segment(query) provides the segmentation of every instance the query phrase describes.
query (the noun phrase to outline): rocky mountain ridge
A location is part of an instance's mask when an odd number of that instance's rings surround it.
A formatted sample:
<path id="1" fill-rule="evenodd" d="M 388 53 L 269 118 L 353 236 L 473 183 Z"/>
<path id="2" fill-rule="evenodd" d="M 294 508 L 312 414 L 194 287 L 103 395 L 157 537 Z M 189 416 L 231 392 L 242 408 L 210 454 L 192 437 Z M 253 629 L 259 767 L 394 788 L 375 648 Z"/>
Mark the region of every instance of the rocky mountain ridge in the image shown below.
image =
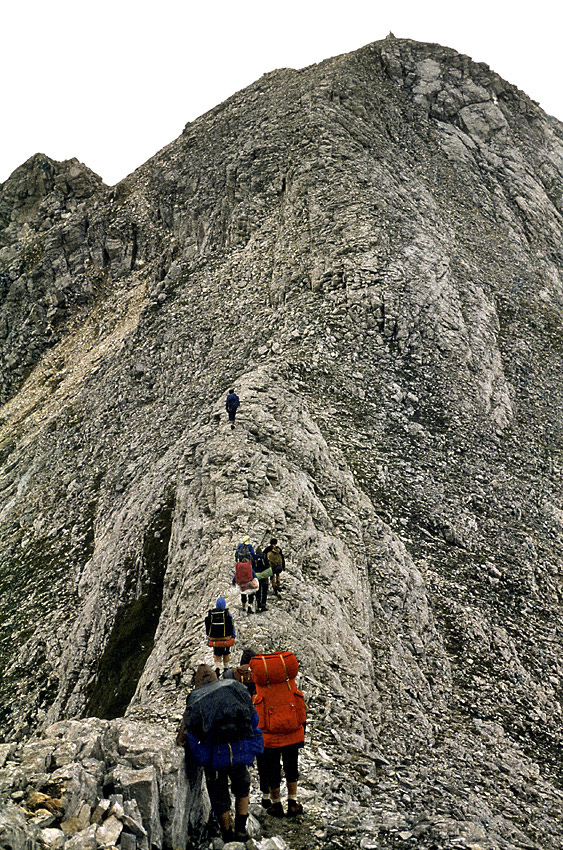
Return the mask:
<path id="1" fill-rule="evenodd" d="M 113 816 L 113 842 L 145 840 L 121 819 L 137 793 L 108 779 L 115 766 L 115 735 L 139 735 L 148 754 L 155 724 L 169 737 L 151 763 L 166 761 L 172 774 L 155 774 L 150 811 L 160 810 L 153 846 L 183 847 L 189 819 L 168 805 L 170 782 L 194 814 L 192 836 L 204 820 L 205 804 L 186 784 L 172 738 L 195 664 L 210 659 L 201 639 L 203 614 L 218 591 L 230 592 L 233 547 L 244 532 L 261 544 L 275 531 L 289 559 L 285 594 L 264 616 L 241 623 L 239 645 L 292 648 L 298 656 L 311 713 L 310 741 L 303 755 L 303 786 L 309 813 L 298 829 L 283 833 L 290 847 L 561 847 L 561 581 L 563 509 L 561 495 L 562 125 L 493 72 L 446 48 L 390 38 L 307 69 L 271 73 L 191 124 L 178 139 L 112 189 L 81 165 L 34 157 L 0 187 L 0 411 L 1 724 L 7 733 L 0 791 L 17 810 L 52 783 L 51 773 L 71 763 L 91 774 L 88 819 L 71 839 L 58 827 L 81 812 L 81 795 L 48 826 L 8 827 L 45 847 L 104 847 L 103 823 Z M 226 428 L 223 397 L 233 384 L 243 401 L 236 430 Z M 98 736 L 97 756 L 75 744 L 75 735 Z M 25 762 L 36 750 L 49 752 L 38 775 Z M 109 802 L 99 823 L 91 820 L 101 799 Z M 265 823 L 255 842 L 272 841 Z"/>

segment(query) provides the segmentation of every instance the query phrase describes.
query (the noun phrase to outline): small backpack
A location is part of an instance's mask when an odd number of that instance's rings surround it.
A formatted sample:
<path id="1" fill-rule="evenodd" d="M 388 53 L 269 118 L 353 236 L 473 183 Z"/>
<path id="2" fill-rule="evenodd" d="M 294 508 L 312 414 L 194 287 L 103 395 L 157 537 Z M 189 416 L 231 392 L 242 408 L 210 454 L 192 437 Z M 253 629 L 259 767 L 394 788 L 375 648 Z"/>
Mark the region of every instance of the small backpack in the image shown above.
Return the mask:
<path id="1" fill-rule="evenodd" d="M 252 561 L 252 553 L 248 545 L 243 543 L 237 549 L 235 554 L 237 562 L 240 561 Z"/>
<path id="2" fill-rule="evenodd" d="M 267 552 L 267 557 L 268 561 L 274 572 L 280 572 L 283 568 L 283 562 L 281 550 L 279 546 L 274 546 Z"/>

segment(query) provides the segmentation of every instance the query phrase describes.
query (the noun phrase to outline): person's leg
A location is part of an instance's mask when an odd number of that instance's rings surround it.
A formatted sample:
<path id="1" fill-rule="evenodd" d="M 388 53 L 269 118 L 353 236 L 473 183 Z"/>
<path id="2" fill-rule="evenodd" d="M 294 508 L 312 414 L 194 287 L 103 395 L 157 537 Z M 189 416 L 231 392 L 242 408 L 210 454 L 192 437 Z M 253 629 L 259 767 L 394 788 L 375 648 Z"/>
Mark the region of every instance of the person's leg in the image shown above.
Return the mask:
<path id="1" fill-rule="evenodd" d="M 223 657 L 223 653 L 222 648 L 218 647 L 214 647 L 214 655 L 215 671 L 218 679 L 220 677 L 221 671 L 220 667 L 221 661 Z"/>
<path id="2" fill-rule="evenodd" d="M 287 785 L 288 799 L 287 816 L 293 816 L 303 813 L 303 806 L 298 802 L 298 779 L 299 775 L 298 766 L 298 757 L 299 749 L 297 745 L 291 745 L 282 749 L 283 767 Z"/>
<path id="3" fill-rule="evenodd" d="M 266 610 L 266 603 L 268 588 L 268 579 L 263 579 L 259 581 L 258 602 L 258 610 L 261 611 Z"/>
<path id="4" fill-rule="evenodd" d="M 230 654 L 227 647 L 227 651 L 224 653 L 223 658 L 223 668 L 224 670 L 228 669 L 230 661 Z"/>
<path id="5" fill-rule="evenodd" d="M 254 609 L 254 602 L 256 594 L 251 592 L 248 596 L 248 608 L 247 612 L 248 614 L 252 614 Z"/>
<path id="6" fill-rule="evenodd" d="M 242 610 L 245 611 L 246 609 L 247 602 L 247 598 L 246 594 L 242 593 L 241 594 L 241 598 Z"/>
<path id="7" fill-rule="evenodd" d="M 256 756 L 256 762 L 259 779 L 259 787 L 262 795 L 261 804 L 263 808 L 268 809 L 271 804 L 269 794 L 269 786 L 267 774 L 267 765 L 265 762 L 263 753 L 258 753 Z"/>
<path id="8" fill-rule="evenodd" d="M 209 797 L 213 811 L 219 823 L 223 840 L 226 843 L 234 839 L 234 832 L 231 827 L 230 800 L 228 785 L 228 774 L 226 769 L 222 769 L 215 771 L 208 767 L 204 769 Z"/>
<path id="9" fill-rule="evenodd" d="M 268 809 L 268 813 L 276 817 L 284 817 L 284 812 L 280 797 L 281 774 L 280 757 L 280 750 L 273 748 L 264 748 L 263 760 L 265 777 L 268 787 L 271 804 Z"/>
<path id="10" fill-rule="evenodd" d="M 231 788 L 236 801 L 235 806 L 235 840 L 244 841 L 248 838 L 246 831 L 246 826 L 248 814 L 250 783 L 250 769 L 245 765 L 233 765 L 229 770 L 231 781 Z"/>

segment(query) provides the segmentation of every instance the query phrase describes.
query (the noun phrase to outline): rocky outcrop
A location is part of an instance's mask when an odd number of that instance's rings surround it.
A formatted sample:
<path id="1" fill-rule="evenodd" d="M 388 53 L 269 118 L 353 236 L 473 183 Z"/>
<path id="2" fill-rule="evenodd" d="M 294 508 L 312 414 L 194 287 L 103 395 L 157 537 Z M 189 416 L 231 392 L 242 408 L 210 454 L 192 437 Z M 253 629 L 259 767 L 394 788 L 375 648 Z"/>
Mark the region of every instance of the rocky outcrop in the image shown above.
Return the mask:
<path id="1" fill-rule="evenodd" d="M 1 291 L 2 393 L 0 428 L 1 724 L 17 753 L 39 729 L 63 728 L 66 748 L 78 722 L 111 731 L 133 722 L 172 736 L 196 665 L 210 656 L 202 641 L 202 617 L 218 591 L 227 595 L 239 629 L 238 647 L 294 649 L 311 715 L 302 767 L 309 831 L 283 826 L 290 847 L 350 847 L 561 847 L 560 804 L 561 737 L 561 413 L 562 223 L 563 127 L 513 86 L 452 50 L 391 38 L 307 69 L 271 73 L 187 127 L 179 138 L 112 190 L 82 171 L 58 208 L 56 177 L 39 181 L 40 157 L 0 188 L 9 286 Z M 287 556 L 285 591 L 264 615 L 242 622 L 231 586 L 233 548 L 246 531 L 260 545 L 276 532 Z M 32 325 L 26 313 L 65 283 L 64 314 Z M 225 423 L 224 398 L 231 385 L 243 400 L 233 432 Z M 6 795 L 45 791 L 24 775 L 22 788 L 7 780 Z M 31 232 L 38 252 L 31 269 L 20 265 Z M 162 848 L 174 847 L 161 806 Z M 108 751 L 103 775 L 120 765 Z M 264 823 L 258 840 L 274 840 Z"/>
<path id="2" fill-rule="evenodd" d="M 61 721 L 46 729 L 42 736 L 16 746 L 5 745 L 0 772 L 0 786 L 5 797 L 9 791 L 9 803 L 0 819 L 0 846 L 7 848 L 63 848 L 78 850 L 119 845 L 130 850 L 169 847 L 184 848 L 200 834 L 207 820 L 208 804 L 201 797 L 201 770 L 191 767 L 188 774 L 184 764 L 184 753 L 161 728 L 122 720 L 112 722 L 91 719 L 84 721 Z"/>

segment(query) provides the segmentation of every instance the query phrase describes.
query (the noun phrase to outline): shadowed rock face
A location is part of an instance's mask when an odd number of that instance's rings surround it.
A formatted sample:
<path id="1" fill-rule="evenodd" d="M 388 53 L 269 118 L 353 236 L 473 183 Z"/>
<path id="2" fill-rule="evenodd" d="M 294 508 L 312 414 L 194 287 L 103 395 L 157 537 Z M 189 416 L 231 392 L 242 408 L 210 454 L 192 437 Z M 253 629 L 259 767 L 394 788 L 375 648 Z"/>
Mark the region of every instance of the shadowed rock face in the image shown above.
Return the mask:
<path id="1" fill-rule="evenodd" d="M 305 792 L 318 846 L 358 846 L 362 836 L 383 846 L 561 847 L 561 566 L 562 560 L 561 433 L 563 126 L 492 71 L 448 49 L 390 38 L 307 69 L 271 73 L 185 128 L 183 135 L 112 190 L 82 166 L 34 157 L 0 187 L 0 454 L 1 724 L 15 740 L 65 718 L 118 716 L 173 729 L 195 666 L 211 658 L 202 641 L 202 618 L 219 591 L 226 595 L 237 620 L 239 645 L 295 650 L 310 711 L 310 741 L 302 757 Z M 233 548 L 247 531 L 258 545 L 277 535 L 288 559 L 284 593 L 264 614 L 243 623 L 231 585 Z M 242 400 L 234 432 L 227 425 L 223 399 L 233 385 Z M 298 830 L 285 839 L 304 847 Z"/>

